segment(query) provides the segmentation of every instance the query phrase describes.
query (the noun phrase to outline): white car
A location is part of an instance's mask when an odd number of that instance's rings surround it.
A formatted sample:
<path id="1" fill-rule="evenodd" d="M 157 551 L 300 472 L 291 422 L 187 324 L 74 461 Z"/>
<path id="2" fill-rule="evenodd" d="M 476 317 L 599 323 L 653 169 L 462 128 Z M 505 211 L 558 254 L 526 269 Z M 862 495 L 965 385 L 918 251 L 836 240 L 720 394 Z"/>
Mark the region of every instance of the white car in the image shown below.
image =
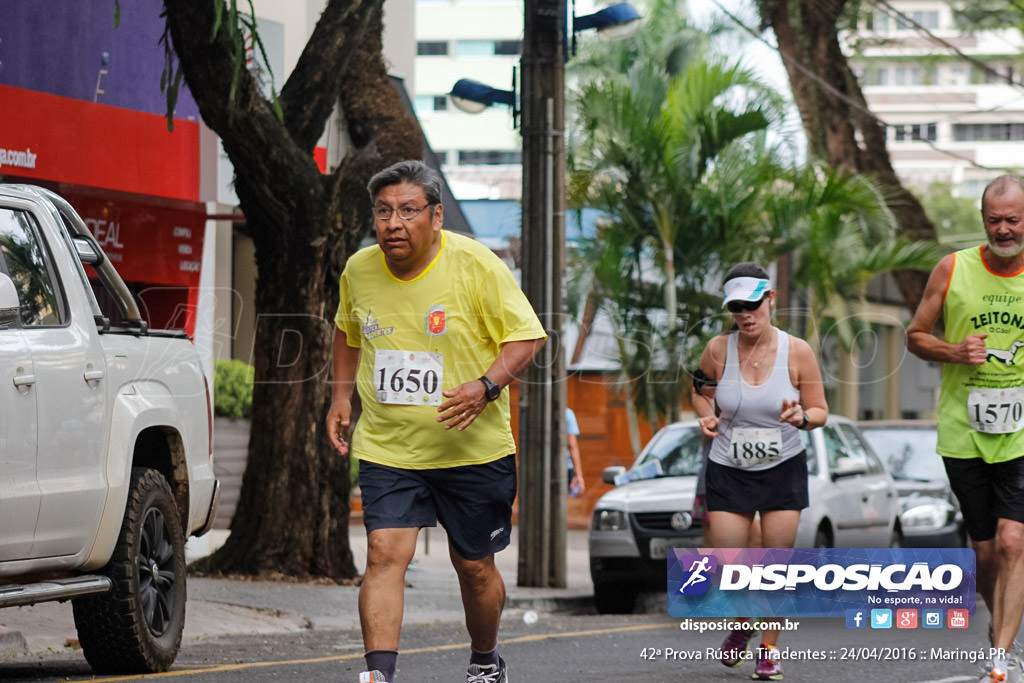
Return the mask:
<path id="1" fill-rule="evenodd" d="M 669 549 L 677 547 L 699 547 L 705 545 L 701 518 L 694 516 L 694 498 L 703 455 L 703 441 L 697 421 L 672 423 L 657 432 L 628 471 L 622 467 L 605 468 L 602 479 L 607 483 L 655 472 L 651 478 L 638 478 L 617 486 L 599 499 L 592 516 L 589 538 L 590 567 L 597 609 L 602 613 L 632 611 L 636 595 L 642 590 L 664 590 L 666 586 L 666 559 Z M 895 521 L 899 510 L 895 483 L 852 421 L 832 415 L 823 427 L 799 433 L 807 450 L 810 506 L 802 512 L 796 540 L 796 547 L 888 547 L 897 541 Z"/>

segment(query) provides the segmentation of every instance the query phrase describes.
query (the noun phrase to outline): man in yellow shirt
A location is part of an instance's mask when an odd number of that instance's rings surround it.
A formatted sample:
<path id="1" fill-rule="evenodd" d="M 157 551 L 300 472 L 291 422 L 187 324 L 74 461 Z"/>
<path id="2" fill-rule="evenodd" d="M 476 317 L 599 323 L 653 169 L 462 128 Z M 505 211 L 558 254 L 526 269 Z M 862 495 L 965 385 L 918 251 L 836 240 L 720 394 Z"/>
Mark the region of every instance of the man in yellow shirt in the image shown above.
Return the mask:
<path id="1" fill-rule="evenodd" d="M 922 300 L 907 331 L 907 347 L 923 360 L 944 363 L 938 410 L 938 452 L 942 456 L 953 489 L 958 498 L 977 557 L 977 585 L 991 614 L 990 645 L 1005 651 L 988 662 L 981 682 L 1020 680 L 1020 662 L 1013 643 L 1024 612 L 1024 354 L 1018 354 L 1024 340 L 1024 180 L 1005 174 L 990 182 L 982 196 L 982 216 L 987 243 L 945 256 L 931 273 Z M 941 313 L 944 324 L 944 338 L 937 337 L 934 329 Z"/>
<path id="2" fill-rule="evenodd" d="M 467 237 L 442 230 L 441 179 L 432 169 L 417 161 L 405 161 L 381 171 L 369 181 L 378 244 L 361 250 L 349 259 L 340 280 L 340 300 L 335 322 L 332 404 L 327 417 L 328 437 L 341 454 L 350 453 L 360 459 L 359 481 L 368 540 L 366 569 L 358 601 L 367 665 L 359 681 L 393 683 L 402 618 L 405 571 L 414 554 L 419 528 L 442 523 L 448 536 L 452 562 L 459 579 L 471 645 L 467 683 L 506 683 L 506 663 L 497 655 L 497 634 L 506 589 L 493 557 L 510 542 L 512 504 L 516 494 L 515 445 L 511 431 L 508 393 L 503 389 L 528 366 L 547 338 L 544 329 L 506 265 L 486 247 Z M 349 444 L 344 434 L 351 422 L 353 387 L 357 386 L 363 407 Z"/>

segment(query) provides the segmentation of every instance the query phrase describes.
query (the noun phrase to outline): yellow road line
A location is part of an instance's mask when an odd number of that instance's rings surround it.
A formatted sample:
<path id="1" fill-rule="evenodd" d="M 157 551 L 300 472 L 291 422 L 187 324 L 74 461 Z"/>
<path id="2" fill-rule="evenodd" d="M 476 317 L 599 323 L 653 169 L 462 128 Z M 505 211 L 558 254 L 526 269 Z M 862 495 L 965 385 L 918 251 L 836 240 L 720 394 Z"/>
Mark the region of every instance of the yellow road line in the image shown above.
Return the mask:
<path id="1" fill-rule="evenodd" d="M 118 677 L 106 677 L 93 679 L 104 682 L 127 681 L 205 674 L 292 665 L 350 661 L 363 657 L 363 652 L 331 656 L 286 660 L 253 662 L 237 664 L 211 665 L 188 669 L 178 669 L 161 673 Z M 499 640 L 502 646 L 514 643 L 534 642 L 547 639 L 571 638 L 669 628 L 677 629 L 677 626 L 664 624 L 648 624 L 641 625 L 527 635 Z M 468 647 L 467 643 L 452 644 L 399 650 L 401 655 L 454 650 Z"/>

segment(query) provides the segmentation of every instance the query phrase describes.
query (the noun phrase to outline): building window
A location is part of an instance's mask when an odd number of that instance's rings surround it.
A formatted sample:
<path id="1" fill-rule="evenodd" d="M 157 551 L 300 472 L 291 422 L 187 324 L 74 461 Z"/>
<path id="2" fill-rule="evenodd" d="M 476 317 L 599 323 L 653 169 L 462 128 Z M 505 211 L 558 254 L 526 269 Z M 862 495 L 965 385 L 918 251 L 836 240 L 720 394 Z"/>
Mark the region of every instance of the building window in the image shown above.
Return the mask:
<path id="1" fill-rule="evenodd" d="M 968 84 L 970 79 L 970 67 L 966 65 L 956 65 L 949 68 L 949 77 L 950 85 L 957 86 L 963 86 Z"/>
<path id="2" fill-rule="evenodd" d="M 486 40 L 460 40 L 456 42 L 455 53 L 457 57 L 470 57 L 493 56 L 494 52 L 494 41 Z"/>
<path id="3" fill-rule="evenodd" d="M 913 11 L 906 14 L 895 13 L 885 10 L 877 10 L 869 16 L 865 23 L 867 30 L 883 34 L 893 33 L 899 31 L 916 31 L 921 27 L 931 30 L 939 29 L 939 12 L 935 10 L 923 11 Z"/>
<path id="4" fill-rule="evenodd" d="M 417 56 L 444 56 L 448 55 L 448 43 L 445 41 L 421 41 L 417 43 Z"/>
<path id="5" fill-rule="evenodd" d="M 893 132 L 892 139 L 896 142 L 919 141 L 935 142 L 937 138 L 937 124 L 933 123 L 927 123 L 925 124 L 901 124 L 890 126 Z"/>
<path id="6" fill-rule="evenodd" d="M 930 30 L 939 29 L 939 12 L 934 10 L 928 11 L 919 11 L 910 12 L 910 18 L 918 25 Z"/>
<path id="7" fill-rule="evenodd" d="M 978 124 L 953 124 L 953 140 L 959 142 L 972 142 L 1017 141 L 1024 140 L 1024 123 L 982 123 Z"/>
<path id="8" fill-rule="evenodd" d="M 512 165 L 521 164 L 521 151 L 517 150 L 463 150 L 459 152 L 459 165 Z"/>
<path id="9" fill-rule="evenodd" d="M 456 57 L 480 57 L 503 56 L 518 56 L 522 50 L 522 40 L 460 40 L 456 41 L 455 52 Z"/>
<path id="10" fill-rule="evenodd" d="M 874 72 L 871 85 L 886 86 L 907 86 L 930 85 L 937 83 L 937 67 L 925 68 L 914 65 L 900 65 L 898 66 L 880 66 Z"/>
<path id="11" fill-rule="evenodd" d="M 417 95 L 414 99 L 414 109 L 417 115 L 422 115 L 440 111 L 447 111 L 448 107 L 448 99 L 447 95 Z"/>
<path id="12" fill-rule="evenodd" d="M 514 56 L 519 55 L 522 51 L 522 40 L 509 40 L 507 41 L 495 41 L 494 46 L 494 55 L 509 55 Z"/>

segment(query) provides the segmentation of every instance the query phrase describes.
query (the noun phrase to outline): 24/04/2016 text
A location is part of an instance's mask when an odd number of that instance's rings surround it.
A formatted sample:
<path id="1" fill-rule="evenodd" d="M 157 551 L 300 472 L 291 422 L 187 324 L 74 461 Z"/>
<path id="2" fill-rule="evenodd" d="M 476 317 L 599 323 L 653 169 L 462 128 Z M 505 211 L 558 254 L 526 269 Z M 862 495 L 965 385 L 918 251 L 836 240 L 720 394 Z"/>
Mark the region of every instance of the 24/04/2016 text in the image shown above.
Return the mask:
<path id="1" fill-rule="evenodd" d="M 834 649 L 795 648 L 783 647 L 779 649 L 780 659 L 792 661 L 912 661 L 923 660 L 980 662 L 991 658 L 1000 651 L 993 648 L 961 649 L 897 647 L 845 647 Z M 723 651 L 719 648 L 678 649 L 671 647 L 644 647 L 640 654 L 641 659 L 652 661 L 716 661 L 722 659 Z M 752 652 L 745 652 L 746 657 L 753 657 Z"/>

